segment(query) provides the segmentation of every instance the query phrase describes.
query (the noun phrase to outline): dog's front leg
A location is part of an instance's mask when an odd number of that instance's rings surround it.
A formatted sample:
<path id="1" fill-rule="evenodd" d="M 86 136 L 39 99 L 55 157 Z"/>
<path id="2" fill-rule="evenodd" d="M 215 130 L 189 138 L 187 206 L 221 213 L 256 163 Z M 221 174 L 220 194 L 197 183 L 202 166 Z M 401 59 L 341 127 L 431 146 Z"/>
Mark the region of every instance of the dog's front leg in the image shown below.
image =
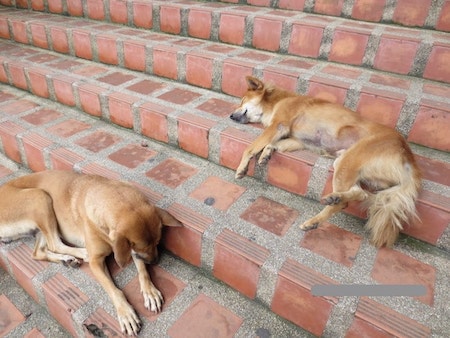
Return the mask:
<path id="1" fill-rule="evenodd" d="M 144 299 L 144 304 L 147 309 L 153 312 L 160 312 L 164 301 L 161 292 L 156 288 L 152 282 L 145 263 L 142 259 L 137 258 L 132 256 L 137 269 L 141 291 Z"/>
<path id="2" fill-rule="evenodd" d="M 119 324 L 122 332 L 130 336 L 139 334 L 141 326 L 141 322 L 132 306 L 128 302 L 122 291 L 115 286 L 109 271 L 105 263 L 105 256 L 93 256 L 90 261 L 90 267 L 93 274 L 97 280 L 107 293 L 112 301 L 117 313 Z"/>
<path id="3" fill-rule="evenodd" d="M 235 178 L 239 179 L 245 176 L 247 171 L 250 160 L 264 149 L 267 145 L 272 144 L 276 142 L 286 135 L 286 128 L 281 125 L 271 124 L 259 135 L 251 145 L 246 148 L 244 152 L 240 163 L 236 171 Z"/>

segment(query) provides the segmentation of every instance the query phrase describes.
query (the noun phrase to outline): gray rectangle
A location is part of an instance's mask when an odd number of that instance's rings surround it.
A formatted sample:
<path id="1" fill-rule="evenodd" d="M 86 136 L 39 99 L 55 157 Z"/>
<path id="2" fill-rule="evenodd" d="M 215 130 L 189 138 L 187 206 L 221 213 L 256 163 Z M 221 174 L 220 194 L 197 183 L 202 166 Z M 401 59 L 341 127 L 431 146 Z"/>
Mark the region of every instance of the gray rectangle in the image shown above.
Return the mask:
<path id="1" fill-rule="evenodd" d="M 383 297 L 406 296 L 421 296 L 425 295 L 427 290 L 424 285 L 373 285 L 351 284 L 346 285 L 314 285 L 311 290 L 312 296 L 370 296 Z"/>

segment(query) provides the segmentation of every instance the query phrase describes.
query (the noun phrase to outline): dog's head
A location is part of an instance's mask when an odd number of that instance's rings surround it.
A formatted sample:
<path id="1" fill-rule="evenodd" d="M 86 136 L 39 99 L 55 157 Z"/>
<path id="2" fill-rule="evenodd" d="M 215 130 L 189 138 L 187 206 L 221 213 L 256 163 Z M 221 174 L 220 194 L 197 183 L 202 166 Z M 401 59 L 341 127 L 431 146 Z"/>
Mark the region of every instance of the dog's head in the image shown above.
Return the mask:
<path id="1" fill-rule="evenodd" d="M 179 221 L 166 211 L 149 204 L 145 210 L 134 214 L 134 217 L 127 217 L 126 221 L 122 224 L 118 225 L 116 233 L 112 236 L 114 257 L 120 267 L 124 267 L 129 261 L 132 254 L 135 258 L 142 259 L 146 264 L 154 263 L 158 258 L 158 252 L 157 247 L 161 238 L 163 226 L 171 226 L 178 227 L 183 225 Z"/>
<path id="2" fill-rule="evenodd" d="M 263 113 L 263 99 L 265 95 L 271 92 L 273 88 L 270 86 L 266 86 L 263 82 L 258 79 L 251 76 L 247 76 L 246 79 L 247 85 L 248 87 L 246 92 L 242 98 L 241 102 L 239 106 L 230 116 L 231 119 L 239 123 L 245 124 L 248 123 L 258 123 L 262 121 Z"/>

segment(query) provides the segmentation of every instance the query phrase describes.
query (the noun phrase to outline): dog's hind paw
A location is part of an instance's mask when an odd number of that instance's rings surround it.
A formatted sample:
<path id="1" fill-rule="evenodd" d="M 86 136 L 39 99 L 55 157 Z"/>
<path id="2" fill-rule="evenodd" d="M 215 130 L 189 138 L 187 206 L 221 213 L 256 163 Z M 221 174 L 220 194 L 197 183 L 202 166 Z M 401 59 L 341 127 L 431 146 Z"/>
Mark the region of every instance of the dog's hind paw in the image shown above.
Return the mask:
<path id="1" fill-rule="evenodd" d="M 341 203 L 342 200 L 340 196 L 335 194 L 330 194 L 321 199 L 321 203 L 325 205 L 335 205 Z"/>
<path id="2" fill-rule="evenodd" d="M 79 259 L 76 258 L 71 256 L 67 256 L 67 257 L 62 258 L 61 263 L 62 261 L 63 265 L 68 266 L 72 268 L 77 268 L 83 264 L 83 260 Z"/>

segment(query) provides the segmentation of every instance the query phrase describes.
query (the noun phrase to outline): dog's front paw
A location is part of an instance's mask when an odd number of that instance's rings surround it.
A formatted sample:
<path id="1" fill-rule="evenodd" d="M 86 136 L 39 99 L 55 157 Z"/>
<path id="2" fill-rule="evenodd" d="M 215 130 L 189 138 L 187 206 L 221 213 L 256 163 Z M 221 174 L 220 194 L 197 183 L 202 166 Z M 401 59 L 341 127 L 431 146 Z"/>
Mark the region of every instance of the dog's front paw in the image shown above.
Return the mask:
<path id="1" fill-rule="evenodd" d="M 149 290 L 146 292 L 142 292 L 144 299 L 144 307 L 153 312 L 158 313 L 161 311 L 162 305 L 164 302 L 163 296 L 159 290 L 153 287 L 153 288 Z"/>
<path id="2" fill-rule="evenodd" d="M 125 306 L 117 310 L 118 316 L 118 320 L 122 333 L 126 334 L 130 336 L 137 336 L 141 328 L 141 322 L 133 308 L 127 302 Z"/>
<path id="3" fill-rule="evenodd" d="M 300 225 L 300 229 L 306 231 L 310 230 L 315 229 L 319 226 L 319 222 L 315 221 L 311 219 L 307 221 Z"/>

